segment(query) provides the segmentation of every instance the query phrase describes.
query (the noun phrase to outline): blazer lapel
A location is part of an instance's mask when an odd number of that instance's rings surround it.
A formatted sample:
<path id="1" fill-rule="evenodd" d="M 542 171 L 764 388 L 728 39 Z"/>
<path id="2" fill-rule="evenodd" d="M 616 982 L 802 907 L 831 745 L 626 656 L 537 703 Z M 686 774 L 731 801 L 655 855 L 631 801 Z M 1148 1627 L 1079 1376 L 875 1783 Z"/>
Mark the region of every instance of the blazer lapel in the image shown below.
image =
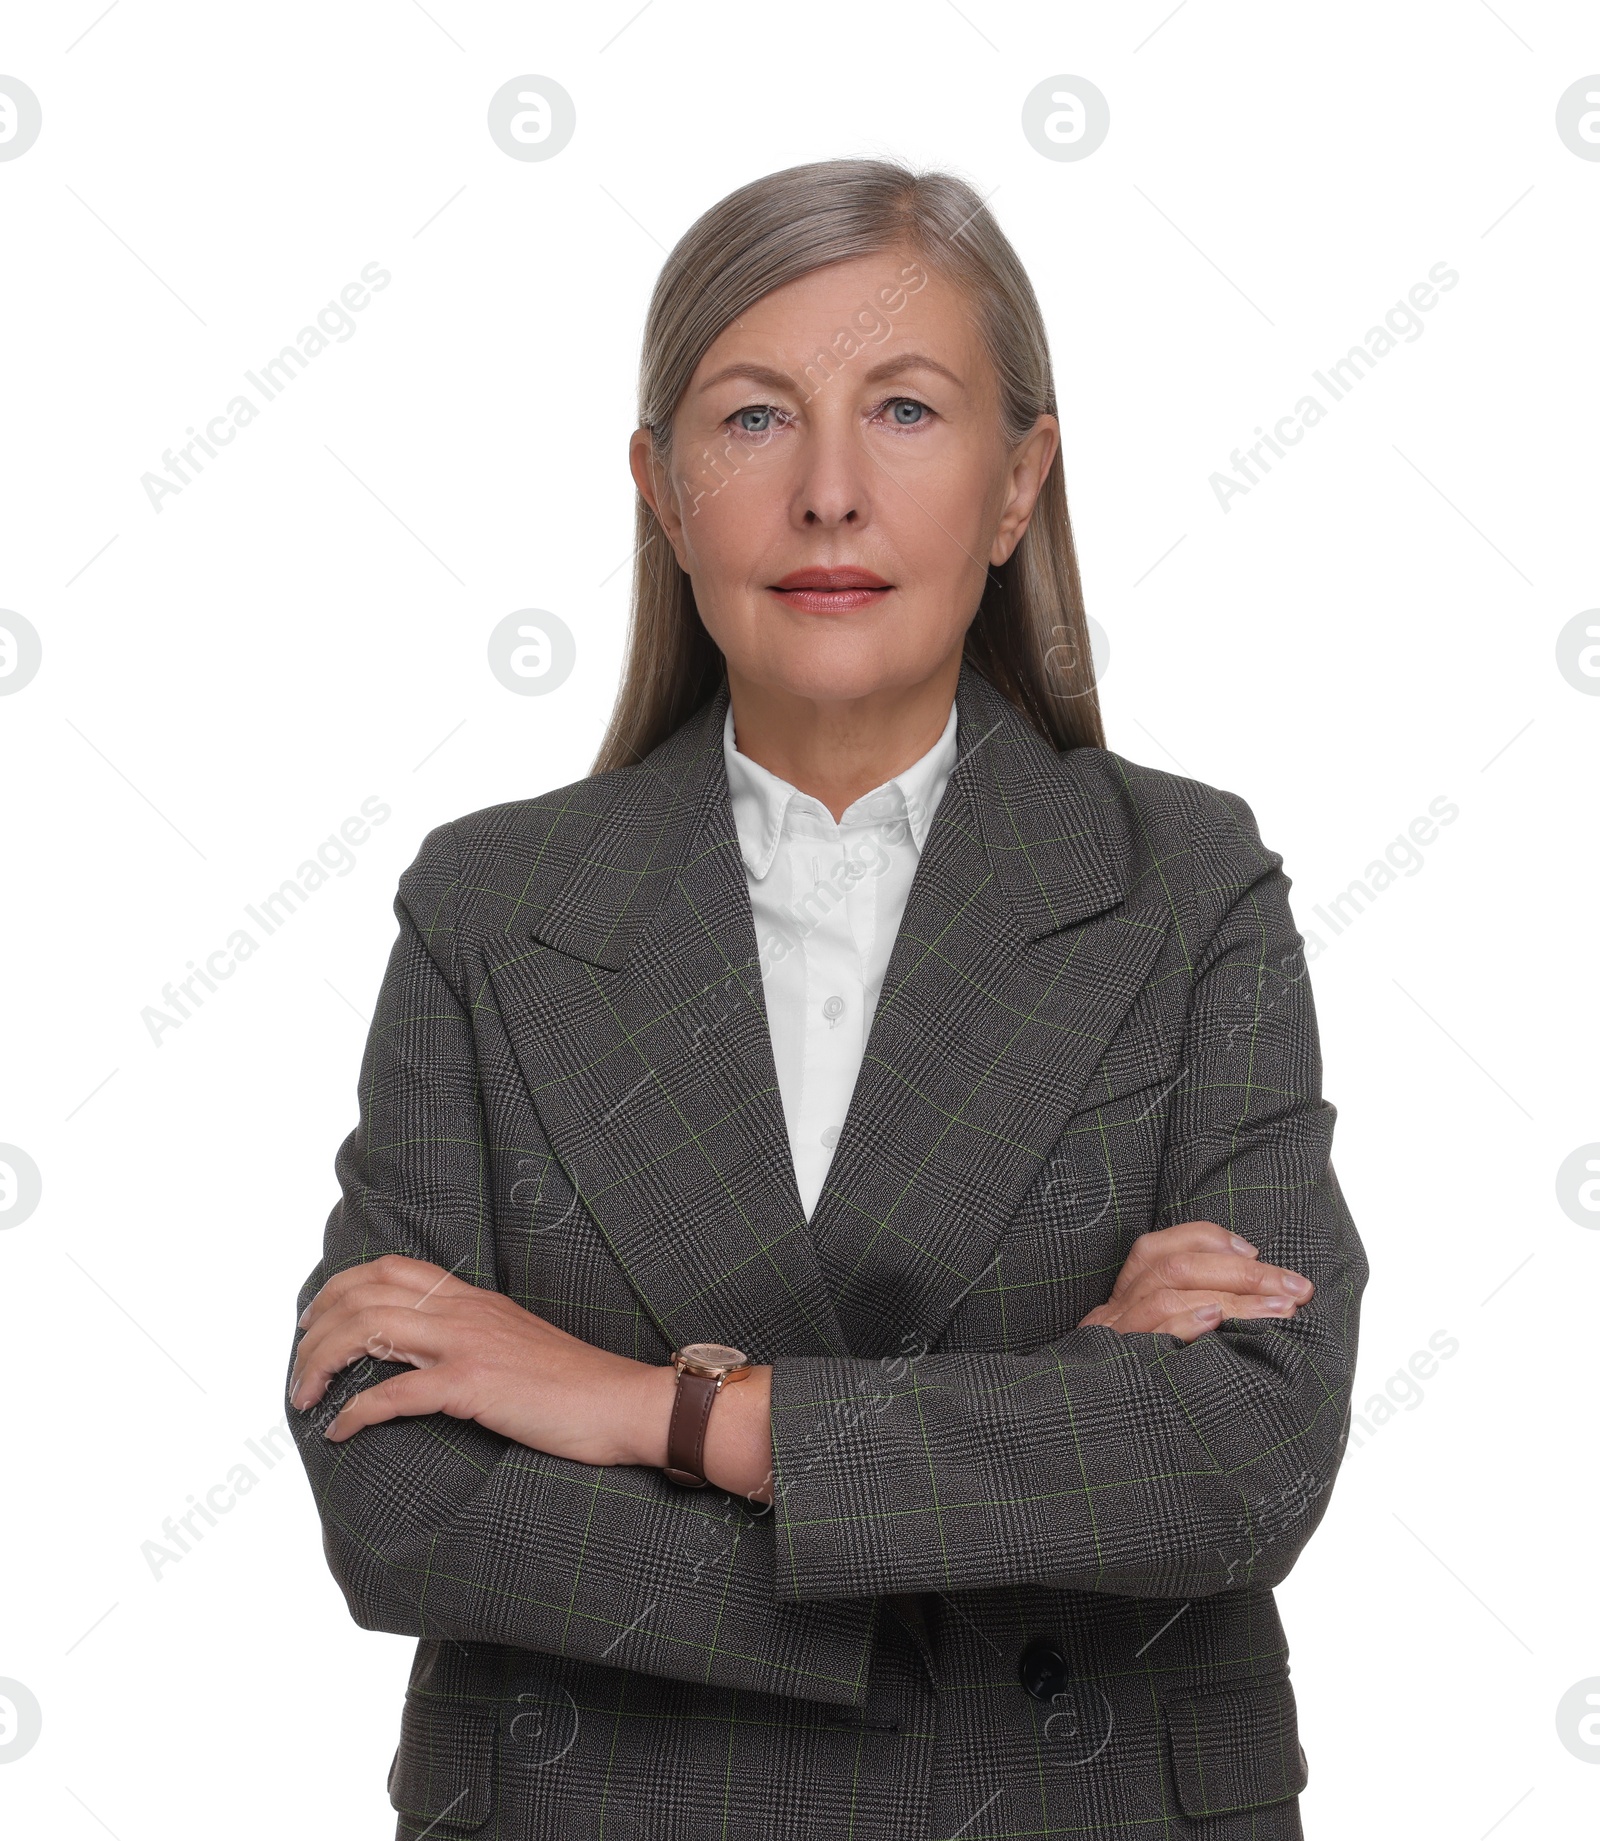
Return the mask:
<path id="1" fill-rule="evenodd" d="M 710 1340 L 735 1343 L 762 1361 L 780 1354 L 846 1354 L 850 1350 L 813 1248 L 797 1189 L 775 1072 L 751 907 L 721 759 L 726 688 L 626 779 L 621 801 L 596 824 L 546 907 L 519 915 L 506 929 L 504 957 L 489 970 L 506 1029 L 551 1146 L 618 1262 L 669 1343 Z"/>
<path id="2" fill-rule="evenodd" d="M 1167 927 L 1166 908 L 1127 904 L 1117 838 L 1069 753 L 1059 756 L 979 673 L 964 665 L 958 692 L 958 757 L 919 861 L 841 1137 L 810 1227 L 818 1258 L 852 1354 L 908 1357 L 931 1347 L 964 1294 L 985 1277 L 1004 1227 L 1067 1122 L 1106 1046 L 1155 964 Z"/>

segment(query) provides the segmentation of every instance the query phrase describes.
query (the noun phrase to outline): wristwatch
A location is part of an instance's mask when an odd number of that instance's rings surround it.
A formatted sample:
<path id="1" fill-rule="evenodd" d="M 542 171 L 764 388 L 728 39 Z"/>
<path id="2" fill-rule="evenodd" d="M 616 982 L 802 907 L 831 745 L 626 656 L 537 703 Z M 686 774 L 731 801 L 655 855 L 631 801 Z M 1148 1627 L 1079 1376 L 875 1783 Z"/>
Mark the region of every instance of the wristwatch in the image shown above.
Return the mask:
<path id="1" fill-rule="evenodd" d="M 673 1352 L 672 1361 L 678 1376 L 668 1435 L 667 1462 L 662 1470 L 669 1480 L 684 1487 L 705 1487 L 708 1481 L 703 1472 L 703 1446 L 711 1409 L 722 1386 L 748 1378 L 755 1365 L 740 1349 L 713 1343 L 687 1344 Z"/>

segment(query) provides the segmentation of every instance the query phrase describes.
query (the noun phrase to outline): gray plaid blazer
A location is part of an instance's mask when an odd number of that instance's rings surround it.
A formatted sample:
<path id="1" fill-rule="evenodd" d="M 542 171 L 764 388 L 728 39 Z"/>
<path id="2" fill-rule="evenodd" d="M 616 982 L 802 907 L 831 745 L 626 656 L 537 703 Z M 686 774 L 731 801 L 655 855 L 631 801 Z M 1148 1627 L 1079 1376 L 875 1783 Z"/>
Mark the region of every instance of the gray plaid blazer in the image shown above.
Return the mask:
<path id="1" fill-rule="evenodd" d="M 553 1836 L 565 1841 L 1012 1841 L 1018 1837 L 1296 1841 L 1307 1767 L 1274 1592 L 1324 1514 L 1346 1439 L 1366 1258 L 1334 1175 L 1312 997 L 1281 865 L 1240 797 L 1090 746 L 1057 755 L 970 665 L 957 690 L 959 759 L 926 840 L 827 1185 L 808 1224 L 795 1189 L 720 741 L 726 688 L 640 764 L 438 826 L 400 879 L 395 940 L 361 1066 L 359 1121 L 336 1155 L 340 1195 L 300 1306 L 335 1272 L 393 1249 L 449 1268 L 600 1346 L 653 1363 L 687 1340 L 726 1340 L 773 1365 L 774 1505 L 676 1487 L 651 1467 L 588 1467 L 442 1415 L 398 1419 L 333 1447 L 319 1434 L 348 1397 L 401 1368 L 363 1359 L 291 1423 L 315 1495 L 328 1563 L 359 1625 L 418 1637 L 389 1787 L 401 1839 Z M 1231 1320 L 1194 1342 L 1076 1324 L 1105 1297 L 1137 1234 L 1192 1218 L 1216 1219 L 1315 1281 L 1316 1298 L 1291 1321 Z"/>

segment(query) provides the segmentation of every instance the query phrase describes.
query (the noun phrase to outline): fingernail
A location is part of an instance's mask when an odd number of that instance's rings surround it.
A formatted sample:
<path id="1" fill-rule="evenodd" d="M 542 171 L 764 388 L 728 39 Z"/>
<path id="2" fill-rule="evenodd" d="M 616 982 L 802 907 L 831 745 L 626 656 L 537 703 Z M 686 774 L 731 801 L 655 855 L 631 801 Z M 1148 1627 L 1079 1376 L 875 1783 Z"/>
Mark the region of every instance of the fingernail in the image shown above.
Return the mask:
<path id="1" fill-rule="evenodd" d="M 1248 1254 L 1256 1251 L 1252 1244 L 1238 1235 L 1230 1235 L 1232 1249 L 1242 1254 Z"/>
<path id="2" fill-rule="evenodd" d="M 1312 1290 L 1311 1282 L 1302 1275 L 1294 1274 L 1286 1274 L 1283 1281 L 1286 1290 L 1294 1295 L 1303 1297 Z"/>
<path id="3" fill-rule="evenodd" d="M 307 1324 L 311 1310 L 309 1303 L 297 1320 L 298 1327 L 303 1327 Z"/>
<path id="4" fill-rule="evenodd" d="M 1285 1296 L 1272 1295 L 1263 1298 L 1261 1302 L 1263 1310 L 1274 1313 L 1286 1313 L 1293 1308 L 1293 1301 Z"/>
<path id="5" fill-rule="evenodd" d="M 1223 1315 L 1222 1306 L 1214 1304 L 1209 1304 L 1195 1308 L 1193 1314 L 1196 1320 L 1202 1323 L 1213 1324 L 1220 1322 Z"/>

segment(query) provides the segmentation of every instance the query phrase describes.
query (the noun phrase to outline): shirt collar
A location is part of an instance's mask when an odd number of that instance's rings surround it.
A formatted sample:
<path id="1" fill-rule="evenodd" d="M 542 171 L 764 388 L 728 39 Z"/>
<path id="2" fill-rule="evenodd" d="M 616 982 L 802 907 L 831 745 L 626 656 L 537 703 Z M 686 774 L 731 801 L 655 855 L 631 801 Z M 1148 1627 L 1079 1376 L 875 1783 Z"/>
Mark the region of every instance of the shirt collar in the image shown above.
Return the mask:
<path id="1" fill-rule="evenodd" d="M 830 827 L 835 823 L 821 802 L 805 794 L 737 749 L 730 703 L 723 724 L 723 750 L 732 808 L 744 863 L 751 876 L 762 881 L 770 870 L 791 808 L 809 810 Z M 837 826 L 837 830 L 904 819 L 917 852 L 922 851 L 936 809 L 956 759 L 957 710 L 953 701 L 944 729 L 932 748 L 910 767 L 852 803 Z"/>

